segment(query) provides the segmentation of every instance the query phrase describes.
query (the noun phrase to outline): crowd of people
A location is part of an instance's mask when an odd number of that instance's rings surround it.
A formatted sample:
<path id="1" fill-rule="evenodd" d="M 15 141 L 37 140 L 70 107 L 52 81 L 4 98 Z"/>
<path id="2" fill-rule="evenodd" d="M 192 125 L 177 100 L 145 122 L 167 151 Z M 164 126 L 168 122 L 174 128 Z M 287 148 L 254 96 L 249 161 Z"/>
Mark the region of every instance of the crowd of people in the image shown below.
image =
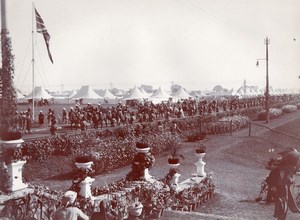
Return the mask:
<path id="1" fill-rule="evenodd" d="M 157 104 L 153 104 L 152 102 L 145 100 L 143 102 L 136 104 L 134 108 L 128 105 L 119 103 L 114 106 L 105 107 L 101 104 L 93 105 L 89 103 L 86 106 L 77 104 L 69 109 L 63 108 L 62 113 L 57 113 L 50 107 L 47 113 L 40 111 L 38 117 L 39 126 L 43 127 L 46 123 L 50 128 L 51 133 L 55 134 L 57 127 L 57 123 L 62 124 L 69 124 L 73 128 L 84 130 L 90 127 L 97 129 L 105 127 L 126 126 L 130 126 L 134 123 L 152 122 L 155 120 L 169 120 L 172 118 L 183 118 L 191 116 L 217 113 L 223 111 L 230 111 L 245 108 L 257 107 L 258 106 L 264 107 L 265 103 L 265 97 L 241 98 L 232 97 L 227 99 L 220 100 L 210 99 L 202 99 L 198 100 L 192 99 L 186 99 L 175 103 L 169 102 L 164 102 Z M 32 124 L 32 117 L 31 110 L 29 107 L 27 111 L 16 112 L 16 120 L 18 129 L 30 133 Z M 286 102 L 293 98 L 289 95 L 283 95 L 281 96 L 270 96 L 270 106 L 282 102 Z"/>

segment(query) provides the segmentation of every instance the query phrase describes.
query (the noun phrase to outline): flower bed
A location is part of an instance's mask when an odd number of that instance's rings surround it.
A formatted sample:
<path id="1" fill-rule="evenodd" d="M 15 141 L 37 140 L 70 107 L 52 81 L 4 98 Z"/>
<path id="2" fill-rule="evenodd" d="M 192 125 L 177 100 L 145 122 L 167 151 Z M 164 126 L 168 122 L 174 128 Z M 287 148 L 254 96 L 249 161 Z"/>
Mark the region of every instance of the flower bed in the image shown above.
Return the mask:
<path id="1" fill-rule="evenodd" d="M 281 109 L 283 113 L 289 113 L 297 111 L 298 109 L 296 105 L 286 105 L 281 108 Z"/>
<path id="2" fill-rule="evenodd" d="M 230 116 L 221 118 L 220 121 L 227 122 L 231 122 L 231 127 L 232 131 L 236 131 L 240 129 L 248 126 L 249 125 L 249 121 L 250 121 L 249 117 L 240 115 L 233 115 L 235 116 Z"/>
<path id="3" fill-rule="evenodd" d="M 270 108 L 269 111 L 269 117 L 272 119 L 277 117 L 283 114 L 282 110 L 277 108 Z M 266 120 L 266 111 L 260 111 L 262 112 L 258 113 L 257 118 L 259 120 Z"/>

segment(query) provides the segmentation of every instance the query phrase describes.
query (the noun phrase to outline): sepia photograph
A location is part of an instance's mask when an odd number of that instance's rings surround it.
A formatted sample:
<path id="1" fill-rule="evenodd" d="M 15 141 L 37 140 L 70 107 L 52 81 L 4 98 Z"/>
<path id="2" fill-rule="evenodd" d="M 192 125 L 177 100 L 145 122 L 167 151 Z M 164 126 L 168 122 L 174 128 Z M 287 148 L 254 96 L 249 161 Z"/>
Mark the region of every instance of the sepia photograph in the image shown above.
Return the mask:
<path id="1" fill-rule="evenodd" d="M 7 220 L 89 220 L 155 219 L 168 220 L 180 219 L 193 220 L 300 220 L 300 0 L 137 0 L 1 0 L 0 125 L 0 219 Z"/>

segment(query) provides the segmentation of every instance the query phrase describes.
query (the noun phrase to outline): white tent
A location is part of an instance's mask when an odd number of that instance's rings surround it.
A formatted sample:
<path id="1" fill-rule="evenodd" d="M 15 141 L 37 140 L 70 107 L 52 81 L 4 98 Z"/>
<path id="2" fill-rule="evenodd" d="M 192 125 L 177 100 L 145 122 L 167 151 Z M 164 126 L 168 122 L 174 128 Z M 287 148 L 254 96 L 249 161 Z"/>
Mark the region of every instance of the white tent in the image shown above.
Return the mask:
<path id="1" fill-rule="evenodd" d="M 54 97 L 52 96 L 42 87 L 35 87 L 34 90 L 34 99 L 51 99 Z M 26 99 L 32 99 L 32 91 L 30 94 L 26 96 Z"/>
<path id="2" fill-rule="evenodd" d="M 68 95 L 69 98 L 71 98 L 77 94 L 75 93 L 77 93 L 75 89 L 73 89 Z"/>
<path id="3" fill-rule="evenodd" d="M 105 99 L 116 99 L 117 97 L 111 93 L 108 89 L 105 89 L 103 97 Z"/>
<path id="4" fill-rule="evenodd" d="M 177 102 L 179 100 L 184 99 L 188 99 L 192 97 L 192 96 L 187 93 L 184 89 L 183 87 L 180 87 L 178 91 L 172 95 L 172 101 Z"/>
<path id="5" fill-rule="evenodd" d="M 145 98 L 149 98 L 150 96 L 141 86 L 140 90 L 143 94 Z"/>
<path id="6" fill-rule="evenodd" d="M 140 100 L 140 101 L 146 98 L 147 98 L 144 93 L 143 93 L 135 86 L 128 97 L 124 98 L 124 100 Z"/>
<path id="7" fill-rule="evenodd" d="M 26 97 L 18 90 L 16 91 L 17 95 L 16 99 L 17 97 L 17 103 L 26 103 L 27 101 Z"/>
<path id="8" fill-rule="evenodd" d="M 241 96 L 239 97 L 244 97 L 248 98 L 251 97 L 255 97 L 259 95 L 260 95 L 260 93 L 256 87 L 244 85 L 242 86 L 237 90 L 236 95 Z"/>
<path id="9" fill-rule="evenodd" d="M 170 97 L 171 98 L 173 97 L 170 95 L 164 90 L 160 87 L 159 88 L 159 89 L 155 91 L 153 95 L 151 96 L 150 96 L 149 100 L 153 102 L 155 104 L 163 102 L 169 101 Z"/>
<path id="10" fill-rule="evenodd" d="M 103 96 L 103 100 L 105 103 L 116 104 L 118 102 L 118 98 L 114 95 L 107 89 L 105 89 Z"/>
<path id="11" fill-rule="evenodd" d="M 103 98 L 97 94 L 94 90 L 89 87 L 91 86 L 82 86 L 77 93 L 73 96 L 72 97 L 73 100 L 80 100 L 82 104 L 88 104 L 86 103 L 96 104 L 100 102 Z"/>

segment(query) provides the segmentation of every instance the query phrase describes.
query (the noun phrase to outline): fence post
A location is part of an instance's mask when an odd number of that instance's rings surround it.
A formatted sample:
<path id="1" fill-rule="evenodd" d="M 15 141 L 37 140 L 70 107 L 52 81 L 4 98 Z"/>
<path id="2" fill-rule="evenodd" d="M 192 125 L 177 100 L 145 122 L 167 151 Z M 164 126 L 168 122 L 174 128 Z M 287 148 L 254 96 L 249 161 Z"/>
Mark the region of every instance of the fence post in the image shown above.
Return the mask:
<path id="1" fill-rule="evenodd" d="M 202 132 L 202 120 L 200 118 L 200 132 Z"/>
<path id="2" fill-rule="evenodd" d="M 249 121 L 249 132 L 248 136 L 250 137 L 251 135 L 251 131 L 252 125 L 251 121 Z"/>

